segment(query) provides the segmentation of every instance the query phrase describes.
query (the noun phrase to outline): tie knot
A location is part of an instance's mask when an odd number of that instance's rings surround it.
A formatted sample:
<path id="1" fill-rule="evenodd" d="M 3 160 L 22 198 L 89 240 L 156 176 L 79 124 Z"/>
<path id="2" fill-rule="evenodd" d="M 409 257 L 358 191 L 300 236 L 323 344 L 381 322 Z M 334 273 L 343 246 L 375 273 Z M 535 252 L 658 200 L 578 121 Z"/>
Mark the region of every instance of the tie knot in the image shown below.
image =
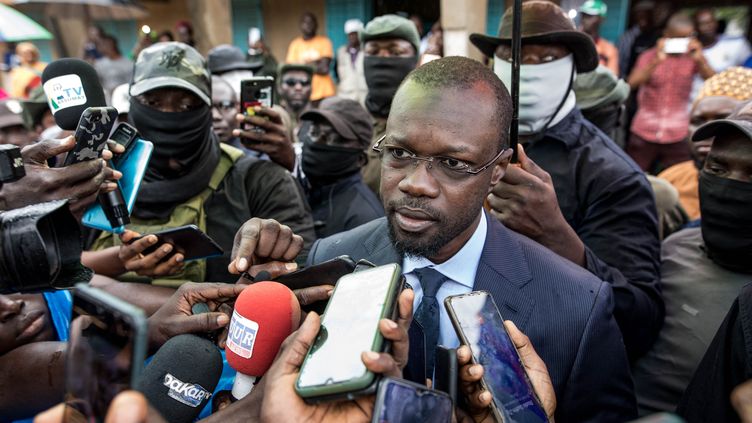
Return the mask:
<path id="1" fill-rule="evenodd" d="M 414 271 L 421 284 L 424 297 L 435 297 L 440 287 L 447 279 L 447 277 L 438 271 L 432 268 L 422 268 L 414 270 Z"/>

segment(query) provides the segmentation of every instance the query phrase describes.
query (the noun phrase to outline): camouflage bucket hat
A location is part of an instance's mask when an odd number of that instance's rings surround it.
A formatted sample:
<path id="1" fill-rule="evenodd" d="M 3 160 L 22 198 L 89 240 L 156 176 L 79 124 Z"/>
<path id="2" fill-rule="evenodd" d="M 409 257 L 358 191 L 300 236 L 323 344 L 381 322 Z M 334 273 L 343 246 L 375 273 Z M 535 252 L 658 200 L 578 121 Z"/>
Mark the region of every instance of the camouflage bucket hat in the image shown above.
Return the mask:
<path id="1" fill-rule="evenodd" d="M 134 66 L 134 74 L 130 89 L 130 96 L 137 96 L 149 91 L 160 88 L 173 87 L 185 89 L 195 94 L 204 101 L 207 105 L 211 106 L 211 77 L 205 61 L 201 54 L 193 48 L 183 43 L 177 42 L 160 42 L 145 49 L 140 53 Z"/>

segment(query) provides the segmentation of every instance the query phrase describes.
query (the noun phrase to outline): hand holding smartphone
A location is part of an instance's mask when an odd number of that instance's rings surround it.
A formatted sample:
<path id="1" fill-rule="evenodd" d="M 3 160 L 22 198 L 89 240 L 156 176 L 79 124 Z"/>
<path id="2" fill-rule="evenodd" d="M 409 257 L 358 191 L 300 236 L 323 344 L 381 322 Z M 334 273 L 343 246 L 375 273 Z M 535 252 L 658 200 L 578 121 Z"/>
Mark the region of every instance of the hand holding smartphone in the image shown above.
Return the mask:
<path id="1" fill-rule="evenodd" d="M 76 145 L 73 150 L 69 152 L 65 159 L 64 166 L 67 166 L 84 161 L 100 158 L 102 152 L 105 147 L 115 119 L 117 116 L 117 110 L 112 107 L 91 107 L 84 110 L 81 116 L 74 136 L 76 140 Z"/>
<path id="2" fill-rule="evenodd" d="M 454 409 L 452 400 L 446 393 L 409 381 L 389 377 L 381 380 L 376 397 L 372 419 L 372 423 L 415 423 L 419 422 L 446 423 L 451 422 Z"/>
<path id="3" fill-rule="evenodd" d="M 213 239 L 203 232 L 195 225 L 187 225 L 169 229 L 151 234 L 145 234 L 131 242 L 135 241 L 149 235 L 155 235 L 158 239 L 157 243 L 143 250 L 141 254 L 148 255 L 157 250 L 162 244 L 167 243 L 172 245 L 173 249 L 170 256 L 179 253 L 183 255 L 185 261 L 198 260 L 222 255 L 224 251 Z"/>
<path id="4" fill-rule="evenodd" d="M 146 356 L 147 336 L 147 321 L 143 311 L 98 289 L 91 287 L 86 284 L 77 284 L 73 294 L 73 315 L 66 357 L 66 385 L 64 422 L 102 421 L 113 398 L 119 393 L 134 386 L 143 369 L 143 364 Z"/>
<path id="5" fill-rule="evenodd" d="M 547 415 L 536 395 L 517 350 L 506 329 L 502 318 L 492 296 L 484 291 L 476 291 L 468 294 L 446 297 L 445 305 L 455 330 L 462 344 L 469 346 L 472 352 L 472 363 L 483 365 L 484 371 L 481 386 L 491 393 L 493 398 L 491 409 L 497 421 L 506 422 L 542 423 L 548 421 Z"/>

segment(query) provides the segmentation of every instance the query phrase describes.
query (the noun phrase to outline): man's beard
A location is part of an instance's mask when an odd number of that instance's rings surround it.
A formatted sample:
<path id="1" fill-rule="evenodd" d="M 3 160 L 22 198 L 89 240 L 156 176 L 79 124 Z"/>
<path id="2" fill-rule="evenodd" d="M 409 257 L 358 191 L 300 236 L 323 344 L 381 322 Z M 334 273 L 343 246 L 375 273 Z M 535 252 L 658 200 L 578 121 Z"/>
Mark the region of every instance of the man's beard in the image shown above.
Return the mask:
<path id="1" fill-rule="evenodd" d="M 407 197 L 397 201 L 391 201 L 385 205 L 390 238 L 396 250 L 401 257 L 407 256 L 431 258 L 436 256 L 442 248 L 468 228 L 478 216 L 478 210 L 471 207 L 461 208 L 459 213 L 449 218 L 430 206 L 426 200 Z M 395 221 L 395 216 L 396 209 L 404 206 L 421 210 L 427 214 L 434 220 L 439 229 L 436 234 L 429 234 L 425 233 L 419 234 L 398 232 L 398 225 Z"/>

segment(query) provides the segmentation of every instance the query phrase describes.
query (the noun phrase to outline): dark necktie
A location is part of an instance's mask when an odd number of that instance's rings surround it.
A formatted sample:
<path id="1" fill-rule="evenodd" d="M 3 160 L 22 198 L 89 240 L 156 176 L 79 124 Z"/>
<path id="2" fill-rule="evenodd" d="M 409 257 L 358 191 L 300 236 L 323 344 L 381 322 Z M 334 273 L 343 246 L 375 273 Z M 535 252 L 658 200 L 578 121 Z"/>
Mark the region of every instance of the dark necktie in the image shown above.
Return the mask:
<path id="1" fill-rule="evenodd" d="M 436 298 L 436 294 L 440 287 L 449 278 L 432 268 L 422 268 L 414 271 L 421 284 L 423 295 L 420 303 L 414 315 L 415 319 L 423 329 L 425 340 L 426 376 L 432 378 L 433 374 L 435 355 L 435 350 L 438 342 L 440 317 L 440 311 L 438 302 Z"/>

